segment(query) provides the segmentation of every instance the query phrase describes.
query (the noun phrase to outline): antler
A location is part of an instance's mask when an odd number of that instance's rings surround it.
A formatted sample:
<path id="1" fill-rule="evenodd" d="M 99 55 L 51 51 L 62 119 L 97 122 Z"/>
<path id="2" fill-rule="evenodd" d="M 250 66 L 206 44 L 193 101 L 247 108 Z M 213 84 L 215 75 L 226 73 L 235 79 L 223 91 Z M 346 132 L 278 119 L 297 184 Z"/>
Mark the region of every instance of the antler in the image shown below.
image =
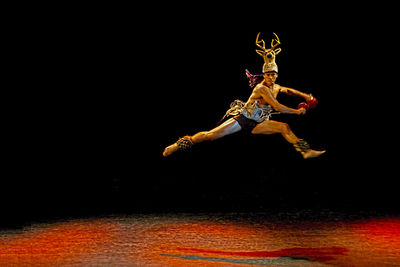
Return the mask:
<path id="1" fill-rule="evenodd" d="M 273 34 L 275 35 L 276 39 L 272 39 L 271 44 L 271 48 L 269 49 L 265 48 L 265 42 L 263 39 L 259 40 L 259 39 L 260 31 L 257 35 L 255 45 L 263 50 L 260 50 L 256 49 L 256 51 L 259 55 L 264 56 L 268 51 L 272 51 L 276 54 L 275 55 L 281 52 L 281 48 L 274 49 L 280 44 L 280 42 L 279 38 L 274 32 Z M 274 41 L 276 42 L 274 45 Z M 262 42 L 262 46 L 260 45 Z"/>
<path id="2" fill-rule="evenodd" d="M 271 49 L 274 50 L 276 46 L 278 46 L 280 43 L 279 38 L 274 32 L 273 34 L 275 35 L 276 39 L 272 39 L 271 44 Z M 276 41 L 276 42 L 275 46 L 274 43 L 273 45 L 274 41 Z"/>
<path id="3" fill-rule="evenodd" d="M 256 51 L 259 55 L 263 56 L 265 53 L 267 49 L 265 47 L 265 41 L 262 39 L 261 41 L 257 40 L 259 39 L 260 31 L 257 35 L 256 40 L 256 46 L 262 49 L 263 50 L 260 50 L 256 49 Z M 262 46 L 259 44 L 262 43 Z"/>
<path id="4" fill-rule="evenodd" d="M 275 35 L 276 39 L 273 39 L 271 42 L 271 50 L 274 50 L 275 55 L 279 54 L 281 52 L 281 48 L 279 48 L 275 49 L 276 46 L 280 45 L 280 41 L 278 36 L 274 33 L 273 34 Z M 273 44 L 275 40 L 276 42 L 276 43 L 274 46 Z"/>

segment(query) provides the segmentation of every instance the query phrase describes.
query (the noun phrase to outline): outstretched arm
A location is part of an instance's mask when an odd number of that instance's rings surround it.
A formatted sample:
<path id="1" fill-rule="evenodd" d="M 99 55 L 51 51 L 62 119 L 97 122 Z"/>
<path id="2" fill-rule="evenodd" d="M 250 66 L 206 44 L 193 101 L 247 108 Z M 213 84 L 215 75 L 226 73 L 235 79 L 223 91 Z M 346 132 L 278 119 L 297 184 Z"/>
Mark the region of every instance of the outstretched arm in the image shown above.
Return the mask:
<path id="1" fill-rule="evenodd" d="M 281 86 L 281 88 L 280 92 L 284 93 L 288 95 L 301 97 L 305 99 L 307 101 L 311 99 L 312 97 L 312 95 L 310 94 L 306 94 L 295 89 Z"/>
<path id="2" fill-rule="evenodd" d="M 260 90 L 259 91 L 259 93 L 265 102 L 269 104 L 275 110 L 282 113 L 291 114 L 295 114 L 300 115 L 305 114 L 306 110 L 303 108 L 297 109 L 293 109 L 286 106 L 280 103 L 275 99 L 269 89 L 262 89 L 262 87 L 260 87 L 256 89 Z"/>

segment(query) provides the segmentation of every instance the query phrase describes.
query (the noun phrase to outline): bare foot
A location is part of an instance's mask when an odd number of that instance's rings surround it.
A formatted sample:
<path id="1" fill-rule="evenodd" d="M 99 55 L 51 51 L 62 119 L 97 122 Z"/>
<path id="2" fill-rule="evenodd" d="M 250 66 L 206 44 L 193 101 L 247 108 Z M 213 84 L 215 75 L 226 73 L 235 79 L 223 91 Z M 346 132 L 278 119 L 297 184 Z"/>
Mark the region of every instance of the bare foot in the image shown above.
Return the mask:
<path id="1" fill-rule="evenodd" d="M 319 151 L 310 149 L 304 152 L 302 152 L 302 155 L 304 159 L 313 158 L 317 157 L 325 153 L 326 151 L 327 150 L 321 151 Z"/>
<path id="2" fill-rule="evenodd" d="M 164 149 L 163 156 L 166 157 L 170 155 L 178 150 L 178 145 L 175 143 L 169 146 Z"/>

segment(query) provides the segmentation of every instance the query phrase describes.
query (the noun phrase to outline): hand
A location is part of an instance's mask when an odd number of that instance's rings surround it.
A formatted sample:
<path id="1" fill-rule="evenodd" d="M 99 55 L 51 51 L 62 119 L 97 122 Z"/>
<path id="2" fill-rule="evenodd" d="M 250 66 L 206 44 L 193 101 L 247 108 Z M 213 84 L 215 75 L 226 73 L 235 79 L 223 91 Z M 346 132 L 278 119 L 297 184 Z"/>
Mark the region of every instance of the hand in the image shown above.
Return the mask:
<path id="1" fill-rule="evenodd" d="M 310 99 L 307 100 L 307 104 L 306 102 L 303 102 L 299 103 L 298 107 L 296 108 L 300 109 L 303 108 L 307 110 L 312 109 L 313 109 L 317 106 L 318 102 L 316 98 L 311 96 Z"/>
<path id="2" fill-rule="evenodd" d="M 308 108 L 308 104 L 304 102 L 302 102 L 298 105 L 297 109 L 298 107 L 297 111 L 298 109 L 298 115 L 304 115 L 309 107 Z"/>
<path id="3" fill-rule="evenodd" d="M 304 102 L 302 102 L 296 107 L 299 109 L 303 109 L 308 110 L 309 108 L 309 104 Z"/>
<path id="4" fill-rule="evenodd" d="M 307 104 L 309 109 L 313 109 L 317 106 L 318 102 L 316 98 L 311 95 L 310 94 L 310 98 L 307 100 Z"/>
<path id="5" fill-rule="evenodd" d="M 298 115 L 302 115 L 306 114 L 306 108 L 300 107 L 302 108 L 297 109 L 298 113 Z"/>
<path id="6" fill-rule="evenodd" d="M 307 94 L 309 95 L 304 96 L 304 98 L 307 102 L 311 100 L 313 98 L 312 94 Z"/>

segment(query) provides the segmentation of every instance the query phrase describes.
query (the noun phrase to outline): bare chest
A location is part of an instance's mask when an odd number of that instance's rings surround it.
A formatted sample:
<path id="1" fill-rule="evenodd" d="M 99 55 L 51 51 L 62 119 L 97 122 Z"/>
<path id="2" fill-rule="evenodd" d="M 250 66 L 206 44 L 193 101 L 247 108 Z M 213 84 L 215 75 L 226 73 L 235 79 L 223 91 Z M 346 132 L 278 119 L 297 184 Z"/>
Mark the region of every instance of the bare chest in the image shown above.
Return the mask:
<path id="1" fill-rule="evenodd" d="M 257 101 L 261 104 L 263 105 L 267 104 L 265 100 L 263 99 L 262 94 L 263 92 L 259 90 L 254 90 L 252 93 L 252 94 L 249 99 L 252 103 L 252 101 Z M 280 91 L 280 86 L 275 84 L 273 88 L 265 87 L 263 87 L 263 90 L 269 90 L 269 91 L 274 98 L 276 99 L 278 94 Z"/>

